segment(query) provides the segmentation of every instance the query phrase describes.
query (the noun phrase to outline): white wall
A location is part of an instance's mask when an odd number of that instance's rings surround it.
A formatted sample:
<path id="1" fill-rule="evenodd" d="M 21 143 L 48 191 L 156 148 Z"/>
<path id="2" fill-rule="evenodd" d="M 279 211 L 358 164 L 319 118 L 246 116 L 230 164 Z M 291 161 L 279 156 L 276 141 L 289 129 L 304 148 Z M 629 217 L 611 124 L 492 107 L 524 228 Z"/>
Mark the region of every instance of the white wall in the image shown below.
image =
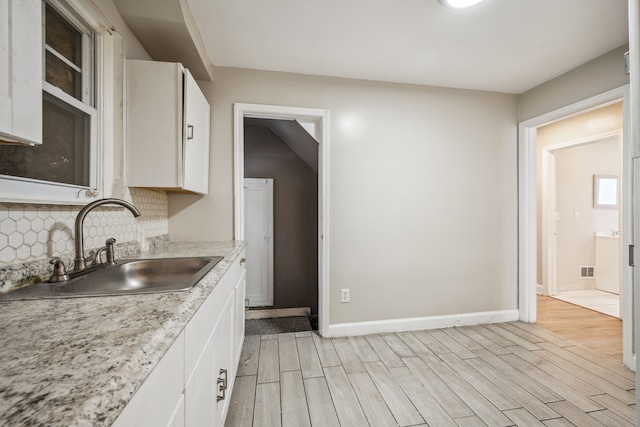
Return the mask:
<path id="1" fill-rule="evenodd" d="M 511 95 L 383 83 L 227 68 L 218 68 L 213 83 L 199 82 L 212 107 L 212 132 L 210 194 L 206 196 L 169 195 L 170 232 L 176 240 L 229 239 L 233 237 L 232 110 L 234 102 L 269 104 L 326 109 L 330 111 L 330 237 L 330 323 L 340 323 L 517 309 L 517 120 L 516 97 Z M 351 304 L 339 304 L 340 288 L 351 288 Z"/>

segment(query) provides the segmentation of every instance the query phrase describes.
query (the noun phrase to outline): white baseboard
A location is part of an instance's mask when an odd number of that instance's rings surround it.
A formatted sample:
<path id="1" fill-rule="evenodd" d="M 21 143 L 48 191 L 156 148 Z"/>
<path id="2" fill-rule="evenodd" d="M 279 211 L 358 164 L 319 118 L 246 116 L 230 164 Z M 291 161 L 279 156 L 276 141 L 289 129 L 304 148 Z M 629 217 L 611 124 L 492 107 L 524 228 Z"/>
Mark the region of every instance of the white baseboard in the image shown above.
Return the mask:
<path id="1" fill-rule="evenodd" d="M 371 334 L 430 329 L 435 329 L 459 326 L 466 326 L 482 324 L 517 321 L 519 317 L 518 309 L 501 311 L 485 312 L 415 318 L 396 319 L 376 321 L 360 322 L 336 324 L 329 325 L 324 337 L 339 337 Z"/>
<path id="2" fill-rule="evenodd" d="M 556 286 L 556 290 L 557 292 L 568 291 L 591 290 L 597 289 L 596 288 L 595 283 L 593 284 L 572 284 L 558 285 Z"/>

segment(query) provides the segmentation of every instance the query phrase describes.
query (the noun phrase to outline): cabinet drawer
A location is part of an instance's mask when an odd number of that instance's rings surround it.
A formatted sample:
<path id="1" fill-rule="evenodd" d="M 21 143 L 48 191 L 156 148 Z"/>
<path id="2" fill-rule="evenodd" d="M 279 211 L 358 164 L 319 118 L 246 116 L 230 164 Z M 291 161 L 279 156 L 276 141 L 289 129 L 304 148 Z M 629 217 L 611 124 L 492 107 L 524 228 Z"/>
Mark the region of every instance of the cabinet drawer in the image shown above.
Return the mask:
<path id="1" fill-rule="evenodd" d="M 235 259 L 227 274 L 231 277 L 234 284 L 238 281 L 242 273 L 246 268 L 246 252 L 244 249 Z"/>
<path id="2" fill-rule="evenodd" d="M 243 250 L 238 257 L 239 267 L 238 279 L 242 276 L 242 272 L 246 270 L 246 250 Z"/>

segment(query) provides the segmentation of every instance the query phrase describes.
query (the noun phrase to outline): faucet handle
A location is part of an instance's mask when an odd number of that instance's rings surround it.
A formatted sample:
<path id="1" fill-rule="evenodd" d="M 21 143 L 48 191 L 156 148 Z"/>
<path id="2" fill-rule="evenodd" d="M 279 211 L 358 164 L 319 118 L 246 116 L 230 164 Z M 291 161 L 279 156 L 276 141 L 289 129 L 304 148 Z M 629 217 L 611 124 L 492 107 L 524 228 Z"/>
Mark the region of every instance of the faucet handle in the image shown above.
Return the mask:
<path id="1" fill-rule="evenodd" d="M 53 273 L 50 278 L 48 282 L 62 282 L 70 279 L 69 275 L 67 274 L 66 267 L 63 261 L 58 257 L 53 257 L 49 263 L 53 265 Z"/>

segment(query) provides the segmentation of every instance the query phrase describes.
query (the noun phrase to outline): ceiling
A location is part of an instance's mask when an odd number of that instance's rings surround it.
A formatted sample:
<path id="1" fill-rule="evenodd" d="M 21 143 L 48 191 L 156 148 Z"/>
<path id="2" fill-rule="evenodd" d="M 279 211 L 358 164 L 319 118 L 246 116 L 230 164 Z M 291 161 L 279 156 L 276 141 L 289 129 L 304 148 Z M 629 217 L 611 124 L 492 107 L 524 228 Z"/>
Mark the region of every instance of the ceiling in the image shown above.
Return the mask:
<path id="1" fill-rule="evenodd" d="M 306 164 L 314 171 L 318 173 L 318 143 L 300 123 L 295 120 L 272 119 L 254 118 L 244 118 L 244 126 L 260 126 L 268 128 L 277 136 Z"/>
<path id="2" fill-rule="evenodd" d="M 466 11 L 446 9 L 434 0 L 182 0 L 188 4 L 208 57 L 213 65 L 404 83 L 484 90 L 519 94 L 620 46 L 628 42 L 627 0 L 488 0 Z"/>

